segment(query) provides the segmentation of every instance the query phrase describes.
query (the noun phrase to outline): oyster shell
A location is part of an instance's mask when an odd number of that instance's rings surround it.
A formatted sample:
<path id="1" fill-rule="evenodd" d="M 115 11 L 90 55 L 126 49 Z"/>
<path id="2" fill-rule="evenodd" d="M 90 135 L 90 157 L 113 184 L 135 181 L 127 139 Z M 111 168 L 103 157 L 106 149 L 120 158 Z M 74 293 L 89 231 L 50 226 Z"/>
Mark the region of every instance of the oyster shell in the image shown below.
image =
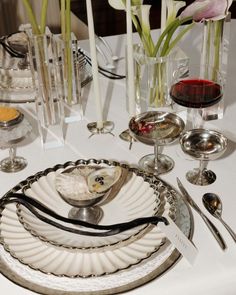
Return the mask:
<path id="1" fill-rule="evenodd" d="M 110 168 L 103 168 L 92 172 L 88 175 L 87 179 L 89 191 L 93 193 L 100 193 L 98 194 L 105 192 L 111 188 L 119 179 L 121 175 L 122 171 L 121 167 L 112 167 Z"/>
<path id="2" fill-rule="evenodd" d="M 79 199 L 77 200 L 84 199 L 88 199 L 91 194 L 88 189 L 88 187 L 87 182 L 85 177 L 79 174 L 78 175 L 69 173 L 60 173 L 56 178 L 55 187 L 56 185 L 56 190 L 63 196 L 72 199 Z"/>
<path id="3" fill-rule="evenodd" d="M 94 199 L 101 196 L 113 186 L 117 182 L 121 175 L 122 169 L 119 167 L 104 168 L 83 166 L 82 167 L 72 168 L 64 171 L 58 175 L 55 180 L 55 188 L 64 199 L 68 199 L 80 201 L 84 201 Z"/>

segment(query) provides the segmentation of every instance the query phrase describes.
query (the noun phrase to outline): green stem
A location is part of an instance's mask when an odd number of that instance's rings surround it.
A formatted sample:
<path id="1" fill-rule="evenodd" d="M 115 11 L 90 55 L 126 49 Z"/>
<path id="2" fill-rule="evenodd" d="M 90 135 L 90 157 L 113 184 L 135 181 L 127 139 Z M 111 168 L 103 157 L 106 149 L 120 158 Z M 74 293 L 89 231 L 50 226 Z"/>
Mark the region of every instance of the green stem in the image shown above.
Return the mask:
<path id="1" fill-rule="evenodd" d="M 187 17 L 181 20 L 177 19 L 172 22 L 168 25 L 160 36 L 156 45 L 153 52 L 153 56 L 156 56 L 164 39 L 169 33 L 172 29 L 173 28 L 177 29 L 178 27 L 179 26 L 182 25 L 187 22 L 193 19 L 191 18 L 193 17 Z M 175 29 L 172 34 L 173 36 Z M 178 23 L 178 26 L 177 25 Z"/>
<path id="2" fill-rule="evenodd" d="M 212 36 L 211 38 L 212 31 L 214 28 L 214 22 L 210 20 L 210 21 L 207 22 L 207 35 L 206 44 L 206 48 L 204 48 L 206 54 L 205 55 L 205 63 L 206 67 L 205 68 L 205 74 L 204 72 L 205 78 L 208 78 L 209 74 L 208 69 L 208 67 L 210 63 L 210 56 L 211 52 L 210 54 L 211 48 L 211 42 Z"/>
<path id="3" fill-rule="evenodd" d="M 162 43 L 162 42 L 168 33 L 169 31 L 172 27 L 173 26 L 178 22 L 180 21 L 177 18 L 174 22 L 169 24 L 162 33 L 158 39 L 157 43 L 154 49 L 153 56 L 156 56 Z"/>
<path id="4" fill-rule="evenodd" d="M 62 39 L 65 40 L 66 38 L 66 20 L 65 15 L 66 5 L 65 1 L 67 0 L 61 0 L 61 12 L 60 10 L 61 16 L 61 29 Z"/>
<path id="5" fill-rule="evenodd" d="M 34 34 L 38 34 L 38 35 L 40 34 L 40 30 L 38 26 L 36 18 L 31 5 L 28 0 L 22 0 L 29 18 L 30 24 L 31 22 L 33 32 Z"/>
<path id="6" fill-rule="evenodd" d="M 41 12 L 41 17 L 40 28 L 41 34 L 44 34 L 45 32 L 46 24 L 47 12 L 48 4 L 48 0 L 43 0 Z"/>
<path id="7" fill-rule="evenodd" d="M 221 45 L 222 33 L 224 21 L 224 18 L 223 20 L 219 20 L 215 22 L 215 30 L 214 47 L 214 62 L 213 69 L 215 74 L 214 76 L 216 75 L 216 71 L 220 69 L 220 49 Z"/>
<path id="8" fill-rule="evenodd" d="M 196 23 L 192 23 L 189 25 L 179 33 L 177 37 L 171 42 L 168 48 L 165 53 L 165 55 L 168 55 L 170 52 L 176 45 L 185 34 L 192 29 L 195 24 Z"/>
<path id="9" fill-rule="evenodd" d="M 165 56 L 166 52 L 167 48 L 168 49 L 170 41 L 173 35 L 176 30 L 180 25 L 180 21 L 178 19 L 178 23 L 177 21 L 173 27 L 172 25 L 172 27 L 168 33 L 165 40 L 164 44 L 161 51 L 160 56 Z"/>

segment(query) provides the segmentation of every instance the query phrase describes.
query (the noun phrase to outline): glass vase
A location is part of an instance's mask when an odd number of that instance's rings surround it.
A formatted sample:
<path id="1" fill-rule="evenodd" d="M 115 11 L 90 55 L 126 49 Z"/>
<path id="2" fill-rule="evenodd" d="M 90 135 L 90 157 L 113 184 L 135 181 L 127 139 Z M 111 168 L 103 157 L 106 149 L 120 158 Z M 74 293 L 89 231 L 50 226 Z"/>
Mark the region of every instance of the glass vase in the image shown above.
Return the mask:
<path id="1" fill-rule="evenodd" d="M 231 14 L 229 13 L 224 19 L 213 21 L 212 20 L 204 22 L 203 27 L 202 47 L 201 54 L 201 65 L 204 65 L 205 69 L 205 73 L 204 74 L 206 79 L 214 80 L 213 75 L 207 69 L 211 68 L 215 71 L 219 71 L 222 77 L 223 81 L 223 87 L 225 88 L 226 85 L 227 71 L 228 56 L 230 40 L 230 28 Z M 224 110 L 224 96 L 221 101 L 217 104 L 211 107 L 207 108 L 202 111 L 202 116 L 205 121 L 219 119 L 223 118 Z"/>
<path id="2" fill-rule="evenodd" d="M 188 65 L 189 59 L 182 50 L 178 47 L 172 50 L 171 54 L 167 56 L 163 57 L 150 57 L 146 55 L 142 45 L 134 45 L 134 64 L 135 86 L 136 109 L 138 109 L 138 113 L 144 112 L 153 109 L 162 108 L 169 108 L 172 103 L 169 93 L 172 80 L 172 76 L 174 71 L 183 66 L 185 67 Z"/>
<path id="3" fill-rule="evenodd" d="M 38 128 L 42 145 L 46 149 L 64 146 L 63 126 L 64 120 L 64 106 L 56 84 L 57 72 L 57 68 L 54 60 L 52 35 L 44 35 L 33 35 L 29 37 L 29 58 L 32 75 L 33 84 L 35 89 L 35 103 L 37 116 Z"/>
<path id="4" fill-rule="evenodd" d="M 78 40 L 74 39 L 67 41 L 62 39 L 61 35 L 53 35 L 53 47 L 54 61 L 55 63 L 57 76 L 56 77 L 56 82 L 59 94 L 62 100 L 65 104 L 65 122 L 68 123 L 81 120 L 83 116 L 81 98 L 80 57 L 78 50 L 79 47 Z"/>

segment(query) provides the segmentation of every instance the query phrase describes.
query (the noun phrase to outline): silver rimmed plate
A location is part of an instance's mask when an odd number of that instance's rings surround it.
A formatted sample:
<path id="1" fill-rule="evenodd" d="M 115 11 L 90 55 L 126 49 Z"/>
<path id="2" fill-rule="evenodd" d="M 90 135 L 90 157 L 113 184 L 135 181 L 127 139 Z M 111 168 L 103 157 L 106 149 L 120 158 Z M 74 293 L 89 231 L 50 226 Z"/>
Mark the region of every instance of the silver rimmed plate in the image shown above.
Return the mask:
<path id="1" fill-rule="evenodd" d="M 2 273 L 10 278 L 14 274 L 14 281 L 30 289 L 43 294 L 87 294 L 113 294 L 127 290 L 141 285 L 159 275 L 168 269 L 176 260 L 180 256 L 173 246 L 165 239 L 165 243 L 160 243 L 163 238 L 163 233 L 156 227 L 153 228 L 138 239 L 129 244 L 117 249 L 106 249 L 100 252 L 82 252 L 70 249 L 64 249 L 46 243 L 31 235 L 22 225 L 19 221 L 16 212 L 16 206 L 12 204 L 2 211 L 1 228 L 0 264 Z M 159 183 L 159 190 L 168 194 L 167 201 L 170 205 L 174 201 L 176 210 L 175 215 L 177 224 L 187 237 L 191 235 L 192 219 L 188 209 L 175 192 L 169 185 L 158 179 L 155 180 Z M 14 188 L 13 191 L 18 191 L 18 189 L 27 183 L 24 181 Z M 120 163 L 108 162 L 108 165 L 116 165 Z M 56 170 L 63 167 L 57 167 L 52 168 Z M 33 178 L 37 178 L 40 174 L 36 174 Z M 100 164 L 100 160 L 95 163 Z M 68 166 L 68 162 L 64 167 Z M 91 275 L 95 272 L 95 276 Z"/>
<path id="2" fill-rule="evenodd" d="M 152 183 L 153 177 L 145 177 L 143 173 L 135 170 L 127 169 L 123 169 L 123 173 L 127 175 L 125 179 L 121 178 L 121 188 L 116 192 L 116 185 L 108 196 L 106 202 L 102 207 L 104 214 L 100 224 L 113 224 L 127 222 L 137 218 L 152 216 L 158 214 L 162 214 L 164 210 L 174 218 L 174 214 L 175 208 L 174 204 L 170 205 L 166 199 L 166 195 L 160 195 L 158 191 L 160 183 L 156 182 Z M 147 228 L 145 226 L 141 226 L 116 235 L 102 238 L 98 237 L 78 236 L 77 234 L 64 231 L 40 220 L 32 214 L 29 210 L 22 206 L 18 206 L 17 213 L 20 221 L 25 229 L 29 231 L 32 235 L 37 237 L 43 241 L 61 247 L 82 250 L 93 250 L 97 252 L 105 249 L 102 248 L 112 246 L 116 248 L 121 247 L 123 243 L 127 244 L 142 235 L 142 230 Z M 69 212 L 72 207 L 61 198 L 55 187 L 55 180 L 59 174 L 64 170 L 58 168 L 57 170 L 44 173 L 35 180 L 31 180 L 23 189 L 26 195 L 30 196 L 44 204 L 61 215 L 67 217 Z M 79 165 L 76 167 L 82 167 L 85 165 Z M 63 222 L 59 223 L 66 226 Z M 96 166 L 101 167 L 101 165 Z"/>

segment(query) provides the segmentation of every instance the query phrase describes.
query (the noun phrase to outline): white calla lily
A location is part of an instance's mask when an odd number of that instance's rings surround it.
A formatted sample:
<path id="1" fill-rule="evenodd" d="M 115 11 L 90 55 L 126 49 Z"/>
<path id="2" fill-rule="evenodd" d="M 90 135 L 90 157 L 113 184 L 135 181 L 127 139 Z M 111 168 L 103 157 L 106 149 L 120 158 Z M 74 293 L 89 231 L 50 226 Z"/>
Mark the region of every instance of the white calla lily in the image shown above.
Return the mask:
<path id="1" fill-rule="evenodd" d="M 133 7 L 133 12 L 138 18 L 144 33 L 150 33 L 150 20 L 149 22 L 150 11 L 151 5 L 139 5 L 141 6 L 137 6 Z"/>
<path id="2" fill-rule="evenodd" d="M 152 38 L 150 23 L 150 11 L 151 5 L 143 4 L 144 0 L 131 0 L 131 4 L 132 8 L 131 15 L 133 23 L 139 35 L 143 45 L 145 51 L 148 56 L 163 56 L 167 55 L 178 42 L 191 28 L 194 24 L 191 24 L 182 29 L 180 33 L 179 32 L 173 41 L 172 39 L 177 29 L 181 27 L 182 24 L 184 24 L 192 19 L 192 17 L 188 17 L 181 19 L 177 16 L 179 9 L 186 5 L 184 1 L 166 0 L 161 1 L 167 1 L 168 11 L 168 21 L 165 27 L 155 45 Z M 126 0 L 108 0 L 109 3 L 113 8 L 121 10 L 126 10 Z"/>
<path id="3" fill-rule="evenodd" d="M 228 13 L 228 10 L 232 3 L 232 0 L 195 0 L 195 2 L 194 2 L 190 5 L 181 13 L 180 18 L 184 18 L 188 16 L 192 16 L 194 21 L 212 20 L 214 21 L 219 20 L 225 18 Z"/>
<path id="4" fill-rule="evenodd" d="M 186 2 L 182 1 L 178 1 L 168 0 L 166 1 L 167 9 L 167 16 L 166 25 L 168 25 L 173 21 L 176 19 L 177 14 L 180 9 L 186 5 Z"/>
<path id="5" fill-rule="evenodd" d="M 118 10 L 125 10 L 126 8 L 126 0 L 108 0 L 109 5 L 115 9 Z M 131 6 L 138 6 L 143 4 L 143 0 L 132 0 L 131 2 Z"/>
<path id="6" fill-rule="evenodd" d="M 118 0 L 108 0 L 109 5 L 115 9 L 118 10 L 125 10 L 125 6 L 123 2 L 124 1 Z"/>

